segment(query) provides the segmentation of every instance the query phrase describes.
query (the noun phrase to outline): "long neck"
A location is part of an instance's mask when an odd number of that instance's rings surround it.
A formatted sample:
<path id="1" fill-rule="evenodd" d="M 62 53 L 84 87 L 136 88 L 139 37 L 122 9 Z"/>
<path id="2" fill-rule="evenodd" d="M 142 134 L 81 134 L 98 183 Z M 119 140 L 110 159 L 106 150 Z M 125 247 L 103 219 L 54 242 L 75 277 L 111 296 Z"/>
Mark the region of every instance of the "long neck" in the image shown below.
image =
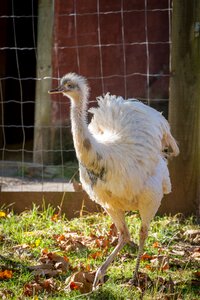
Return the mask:
<path id="1" fill-rule="evenodd" d="M 86 119 L 87 119 L 87 111 L 86 113 L 87 105 L 87 101 L 86 97 L 79 95 L 80 98 L 75 98 L 75 97 L 71 99 L 71 117 L 72 133 L 77 157 L 80 162 L 86 166 L 89 166 L 95 158 L 96 154 L 94 143 L 94 139 L 90 132 L 89 132 Z"/>

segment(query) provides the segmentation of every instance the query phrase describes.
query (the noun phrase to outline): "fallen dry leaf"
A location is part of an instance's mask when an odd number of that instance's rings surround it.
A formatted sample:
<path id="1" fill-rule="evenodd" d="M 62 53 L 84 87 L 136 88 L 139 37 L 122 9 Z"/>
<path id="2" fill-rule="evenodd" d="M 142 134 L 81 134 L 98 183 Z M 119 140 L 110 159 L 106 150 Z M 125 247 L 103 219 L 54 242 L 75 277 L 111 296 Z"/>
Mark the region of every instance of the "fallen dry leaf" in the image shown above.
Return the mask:
<path id="1" fill-rule="evenodd" d="M 3 289 L 1 290 L 0 291 L 0 299 L 5 300 L 9 299 L 13 299 L 14 298 L 14 294 L 13 291 L 12 291 L 8 289 Z"/>
<path id="2" fill-rule="evenodd" d="M 148 253 L 145 252 L 141 257 L 142 262 L 143 261 L 150 260 L 154 257 L 153 256 L 148 254 Z"/>
<path id="3" fill-rule="evenodd" d="M 200 279 L 200 271 L 197 271 L 193 273 L 195 277 Z"/>
<path id="4" fill-rule="evenodd" d="M 6 270 L 8 269 L 1 271 L 0 272 L 0 280 L 4 280 L 11 279 L 13 276 L 13 271 L 11 270 Z"/>
<path id="5" fill-rule="evenodd" d="M 146 265 L 145 268 L 151 271 L 153 271 L 157 269 L 162 270 L 160 271 L 165 271 L 169 269 L 169 258 L 167 256 L 161 255 L 153 255 L 153 256 L 146 253 L 144 253 L 141 258 L 141 260 L 145 261 L 149 261 L 149 264 Z"/>
<path id="6" fill-rule="evenodd" d="M 29 268 L 33 271 L 34 276 L 35 275 L 40 276 L 46 276 L 53 277 L 59 274 L 64 273 L 68 271 L 70 267 L 70 264 L 68 258 L 65 256 L 61 256 L 55 253 L 51 252 L 45 252 L 48 250 L 44 249 L 46 250 L 42 250 L 42 255 L 39 260 L 39 261 L 43 263 Z"/>
<path id="7" fill-rule="evenodd" d="M 171 276 L 168 280 L 161 277 L 158 277 L 158 278 L 154 280 L 154 284 L 157 288 L 159 291 L 160 292 L 165 292 L 174 293 L 174 289 L 175 283 L 172 279 Z"/>
<path id="8" fill-rule="evenodd" d="M 43 255 L 48 254 L 49 250 L 48 252 L 48 248 L 45 248 L 41 250 L 41 252 Z"/>
<path id="9" fill-rule="evenodd" d="M 200 229 L 195 229 L 197 230 L 189 229 L 191 230 L 186 230 L 183 235 L 185 238 L 185 239 L 190 241 L 191 243 L 196 244 L 200 244 Z"/>
<path id="10" fill-rule="evenodd" d="M 48 292 L 56 291 L 57 290 L 57 286 L 55 281 L 51 278 L 41 281 L 40 279 L 35 279 L 37 280 L 25 284 L 23 290 L 23 295 L 29 297 L 37 295 L 41 292 L 45 291 Z"/>
<path id="11" fill-rule="evenodd" d="M 87 248 L 87 244 L 91 243 L 91 238 L 85 237 L 81 235 L 77 235 L 79 234 L 76 232 L 67 232 L 67 233 L 60 235 L 58 235 L 54 236 L 54 237 L 58 244 L 61 250 L 66 251 L 77 251 L 81 249 Z"/>
<path id="12" fill-rule="evenodd" d="M 89 264 L 85 265 L 81 262 L 79 262 L 74 269 L 74 271 L 79 271 L 77 270 L 85 272 L 90 272 L 91 270 L 91 266 Z"/>
<path id="13" fill-rule="evenodd" d="M 166 256 L 160 256 L 160 255 L 150 260 L 151 264 L 151 265 L 154 269 L 158 269 L 162 271 L 168 270 L 169 268 L 169 258 Z"/>
<path id="14" fill-rule="evenodd" d="M 62 271 L 58 269 L 59 270 L 53 270 L 51 265 L 51 268 L 48 268 L 48 265 L 46 268 L 40 265 L 37 266 L 34 267 L 36 268 L 31 268 L 31 271 L 32 269 L 34 275 L 37 276 L 44 276 L 53 277 L 57 276 L 57 275 L 62 273 Z"/>
<path id="15" fill-rule="evenodd" d="M 3 243 L 5 239 L 5 235 L 1 234 L 0 235 L 0 244 L 2 241 Z"/>
<path id="16" fill-rule="evenodd" d="M 126 253 L 121 256 L 121 261 L 124 262 L 128 261 L 129 260 L 133 260 L 135 257 L 136 256 L 130 253 Z"/>
<path id="17" fill-rule="evenodd" d="M 160 248 L 159 242 L 154 242 L 152 246 L 154 247 L 152 248 Z"/>
<path id="18" fill-rule="evenodd" d="M 170 254 L 174 255 L 183 256 L 185 255 L 185 253 L 184 249 L 180 250 L 172 249 L 172 252 Z"/>
<path id="19" fill-rule="evenodd" d="M 148 288 L 153 285 L 153 283 L 151 279 L 147 274 L 140 272 L 138 272 L 138 274 L 137 279 L 133 281 L 134 280 L 130 280 L 129 283 L 132 285 L 136 286 L 141 293 L 142 293 Z"/>
<path id="20" fill-rule="evenodd" d="M 79 233 L 70 231 L 60 235 L 55 235 L 54 238 L 62 251 L 78 251 L 85 248 L 89 248 L 93 249 L 95 247 L 100 248 L 104 250 L 107 250 L 110 245 L 115 246 L 117 242 L 117 237 L 116 239 L 117 232 L 116 228 L 114 224 L 113 223 L 110 227 L 109 232 L 104 235 L 96 235 L 96 233 L 91 232 L 90 236 L 84 236 Z"/>
<path id="21" fill-rule="evenodd" d="M 12 249 L 18 251 L 23 251 L 27 249 L 31 249 L 30 245 L 26 244 L 18 244 L 20 245 L 13 246 Z"/>
<path id="22" fill-rule="evenodd" d="M 200 247 L 198 246 L 190 245 L 186 244 L 182 244 L 180 245 L 176 245 L 174 249 L 168 254 L 173 255 L 179 255 L 183 257 L 181 258 L 185 258 L 188 262 L 188 259 L 193 259 L 197 257 L 197 261 L 200 251 Z"/>
<path id="23" fill-rule="evenodd" d="M 118 232 L 116 227 L 114 223 L 112 225 L 111 223 L 110 230 L 108 233 L 108 236 L 117 237 L 118 236 Z"/>
<path id="24" fill-rule="evenodd" d="M 105 236 L 101 236 L 95 239 L 95 243 L 98 248 L 103 248 L 101 249 L 109 248 L 107 247 L 111 244 L 110 243 L 109 239 L 104 237 Z"/>
<path id="25" fill-rule="evenodd" d="M 198 279 L 192 279 L 190 283 L 192 286 L 199 287 L 200 289 L 200 280 Z"/>
<path id="26" fill-rule="evenodd" d="M 63 234 L 59 235 L 58 235 L 55 237 L 58 242 L 64 241 L 65 239 L 65 235 Z"/>
<path id="27" fill-rule="evenodd" d="M 12 248 L 16 253 L 18 256 L 23 257 L 32 257 L 33 255 L 32 251 L 32 247 L 29 245 L 24 243 L 24 244 L 17 245 L 12 247 Z"/>
<path id="28" fill-rule="evenodd" d="M 59 219 L 60 215 L 57 213 L 55 214 L 51 217 L 51 219 L 53 222 L 57 222 Z"/>
<path id="29" fill-rule="evenodd" d="M 195 260 L 200 261 L 200 251 L 196 251 L 192 253 L 191 257 Z"/>
<path id="30" fill-rule="evenodd" d="M 155 270 L 155 267 L 152 267 L 152 266 L 148 264 L 148 265 L 145 266 L 145 268 L 152 271 Z"/>
<path id="31" fill-rule="evenodd" d="M 200 230 L 198 229 L 192 230 L 194 229 L 189 229 L 191 230 L 186 230 L 183 235 L 191 238 L 196 238 L 194 237 L 199 236 L 200 238 Z"/>
<path id="32" fill-rule="evenodd" d="M 49 292 L 57 290 L 56 289 L 56 282 L 52 279 L 54 278 L 51 278 L 44 280 L 41 284 L 44 289 Z"/>
<path id="33" fill-rule="evenodd" d="M 176 258 L 172 258 L 171 260 L 170 258 L 170 269 L 171 267 L 182 268 L 184 265 L 185 267 L 185 260 Z"/>
<path id="34" fill-rule="evenodd" d="M 38 293 L 38 291 L 40 291 L 42 289 L 40 285 L 39 284 L 34 282 L 35 283 L 26 283 L 24 286 L 23 291 L 23 295 L 26 296 L 30 297 Z"/>
<path id="35" fill-rule="evenodd" d="M 102 257 L 102 252 L 98 251 L 97 252 L 91 253 L 89 256 L 89 258 L 96 259 L 100 257 Z"/>
<path id="36" fill-rule="evenodd" d="M 80 290 L 81 287 L 83 287 L 83 283 L 82 283 L 71 281 L 69 285 L 70 289 L 73 290 Z"/>
<path id="37" fill-rule="evenodd" d="M 72 290 L 76 289 L 80 291 L 82 293 L 87 293 L 91 291 L 92 291 L 92 287 L 95 275 L 95 272 L 84 272 L 80 271 L 75 273 L 70 277 L 68 288 Z"/>

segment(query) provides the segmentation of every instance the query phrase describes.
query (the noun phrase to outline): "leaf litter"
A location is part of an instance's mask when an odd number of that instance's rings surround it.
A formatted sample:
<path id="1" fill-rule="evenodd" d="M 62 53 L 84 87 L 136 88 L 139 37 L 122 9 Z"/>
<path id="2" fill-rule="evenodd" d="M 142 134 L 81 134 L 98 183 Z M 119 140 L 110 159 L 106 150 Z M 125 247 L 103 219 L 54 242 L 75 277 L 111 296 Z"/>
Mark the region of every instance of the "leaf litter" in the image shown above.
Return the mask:
<path id="1" fill-rule="evenodd" d="M 70 270 L 76 272 L 66 279 L 68 283 L 67 288 L 69 290 L 78 290 L 82 293 L 86 293 L 91 292 L 94 279 L 96 271 L 90 271 L 91 268 L 89 264 L 85 265 L 81 263 L 74 267 L 71 265 L 67 256 L 62 256 L 54 252 L 49 252 L 48 249 L 43 249 L 40 256 L 39 260 L 39 264 L 29 267 L 33 274 L 37 279 L 27 284 L 24 287 L 24 296 L 31 296 L 39 293 L 43 291 L 51 291 L 56 289 L 54 282 L 52 278 L 58 275 L 65 274 Z M 98 236 L 93 233 L 90 234 L 90 236 L 85 236 L 76 232 L 70 231 L 60 235 L 54 235 L 53 238 L 61 250 L 67 252 L 75 251 L 79 251 L 85 249 L 91 249 L 98 248 L 101 250 L 93 252 L 89 256 L 89 258 L 94 260 L 101 257 L 107 253 L 107 250 L 110 245 L 114 244 L 117 236 L 117 231 L 113 223 L 105 236 Z M 20 247 L 18 244 L 15 248 L 16 251 L 23 252 L 31 247 L 28 245 L 24 244 Z M 48 282 L 47 279 L 41 281 L 41 276 L 45 277 L 49 277 Z"/>
<path id="2" fill-rule="evenodd" d="M 65 273 L 69 270 L 70 266 L 70 264 L 68 258 L 65 256 L 58 255 L 57 253 L 52 252 L 48 252 L 47 248 L 42 251 L 42 254 L 39 260 L 41 263 L 41 264 L 34 266 L 29 267 L 30 270 L 32 270 L 33 274 L 39 276 L 46 276 L 53 277 L 58 275 L 59 274 Z"/>
<path id="3" fill-rule="evenodd" d="M 43 249 L 36 265 L 29 267 L 35 279 L 24 284 L 23 291 L 23 295 L 30 297 L 44 293 L 53 293 L 59 291 L 58 282 L 55 277 L 62 275 L 67 276 L 66 285 L 68 291 L 78 291 L 83 294 L 91 291 L 96 271 L 91 268 L 90 260 L 100 259 L 105 255 L 107 255 L 110 247 L 116 245 L 117 241 L 117 231 L 113 223 L 109 230 L 102 235 L 92 230 L 88 236 L 84 236 L 79 230 L 75 231 L 67 231 L 62 234 L 57 234 L 52 236 L 56 246 L 58 246 L 61 252 L 54 252 L 47 249 Z M 157 254 L 153 254 L 146 252 L 142 255 L 143 267 L 139 273 L 138 280 L 136 284 L 136 289 L 143 295 L 146 290 L 156 287 L 160 293 L 168 292 L 165 299 L 176 299 L 175 294 L 175 290 L 177 286 L 182 284 L 183 280 L 176 281 L 171 278 L 168 272 L 174 268 L 182 268 L 189 263 L 193 263 L 196 267 L 200 259 L 200 248 L 197 242 L 199 238 L 199 230 L 187 230 L 182 232 L 179 238 L 179 242 L 171 246 L 162 245 L 157 241 L 152 242 L 152 247 Z M 88 263 L 79 262 L 78 259 L 74 261 L 76 265 L 72 265 L 67 253 L 88 250 Z M 24 243 L 13 247 L 14 252 L 23 258 L 23 255 L 32 251 L 33 245 L 29 245 Z M 197 270 L 192 272 L 193 277 L 186 280 L 191 286 L 200 287 L 200 272 Z M 122 251 L 120 261 L 125 263 L 136 258 L 134 254 L 128 253 L 124 254 Z M 9 280 L 13 277 L 13 273 L 9 273 L 6 269 L 1 271 L 0 276 L 1 280 Z M 160 276 L 152 279 L 150 273 L 157 270 L 168 274 L 168 278 Z M 0 289 L 0 298 L 5 299 L 6 295 L 13 294 L 9 289 Z M 39 243 L 33 247 L 40 247 Z"/>
<path id="4" fill-rule="evenodd" d="M 45 292 L 50 293 L 54 292 L 58 290 L 58 287 L 56 282 L 53 278 L 45 279 L 41 279 L 40 277 L 36 277 L 35 280 L 31 281 L 30 283 L 26 283 L 24 286 L 23 291 L 23 295 L 26 296 L 31 297 L 45 291 Z"/>
<path id="5" fill-rule="evenodd" d="M 67 281 L 68 283 L 67 285 L 67 289 L 72 290 L 78 290 L 83 294 L 88 293 L 92 291 L 92 287 L 96 272 L 95 271 L 89 272 L 78 271 L 70 276 Z"/>
<path id="6" fill-rule="evenodd" d="M 118 238 L 117 237 L 117 230 L 114 224 L 112 224 L 109 230 L 104 236 L 100 235 L 96 235 L 95 233 L 91 233 L 89 236 L 85 236 L 76 232 L 71 231 L 63 233 L 64 234 L 58 235 L 54 235 L 54 238 L 61 250 L 68 252 L 73 251 L 78 251 L 84 249 L 90 249 L 95 247 L 99 248 L 104 249 L 108 248 L 110 245 L 115 246 Z"/>

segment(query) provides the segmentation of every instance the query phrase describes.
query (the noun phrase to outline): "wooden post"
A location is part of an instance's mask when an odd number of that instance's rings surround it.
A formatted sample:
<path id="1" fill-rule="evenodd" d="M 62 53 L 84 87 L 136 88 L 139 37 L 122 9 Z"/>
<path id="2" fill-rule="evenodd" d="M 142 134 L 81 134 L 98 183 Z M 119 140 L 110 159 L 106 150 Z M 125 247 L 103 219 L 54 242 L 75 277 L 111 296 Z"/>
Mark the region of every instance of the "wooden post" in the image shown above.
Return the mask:
<path id="1" fill-rule="evenodd" d="M 50 158 L 49 152 L 44 150 L 49 150 L 51 141 L 50 133 L 51 117 L 51 100 L 48 91 L 51 86 L 51 80 L 45 79 L 47 80 L 38 80 L 36 84 L 36 91 L 35 114 L 35 120 L 34 143 L 34 150 L 33 161 L 37 163 L 49 163 L 51 159 Z M 39 0 L 38 15 L 38 32 L 37 55 L 37 78 L 50 77 L 52 76 L 51 63 L 52 56 L 53 26 L 54 13 L 53 12 L 53 5 L 54 1 L 48 0 Z"/>
<path id="2" fill-rule="evenodd" d="M 172 182 L 172 193 L 166 198 L 162 207 L 162 211 L 173 214 L 180 212 L 186 215 L 193 214 L 200 216 L 200 0 L 195 0 L 191 1 L 185 0 L 173 0 L 172 35 L 171 66 L 170 93 L 169 119 L 174 137 L 178 142 L 180 149 L 180 155 L 170 163 L 170 170 Z"/>
<path id="3" fill-rule="evenodd" d="M 4 111 L 5 91 L 5 80 L 0 80 L 0 126 L 1 124 L 0 133 L 0 148 L 4 148 L 5 147 L 4 142 L 5 144 L 4 127 Z M 6 43 L 7 29 L 7 24 L 8 22 L 6 18 L 4 20 L 2 17 L 1 22 L 1 32 L 0 41 L 1 45 L 5 45 Z M 5 77 L 6 63 L 6 51 L 1 51 L 0 60 L 0 77 Z M 8 5 L 9 4 L 4 1 L 3 0 L 0 6 L 0 15 L 8 15 Z M 4 149 L 0 151 L 1 159 L 3 160 L 4 158 Z"/>

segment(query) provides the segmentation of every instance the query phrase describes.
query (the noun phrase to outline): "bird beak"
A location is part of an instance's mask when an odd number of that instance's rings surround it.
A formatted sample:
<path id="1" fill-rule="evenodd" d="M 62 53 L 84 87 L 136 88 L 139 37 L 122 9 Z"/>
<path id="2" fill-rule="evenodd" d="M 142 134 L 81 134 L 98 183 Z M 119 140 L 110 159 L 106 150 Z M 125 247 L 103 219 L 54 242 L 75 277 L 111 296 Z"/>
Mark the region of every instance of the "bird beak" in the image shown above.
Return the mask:
<path id="1" fill-rule="evenodd" d="M 51 94 L 57 94 L 65 92 L 64 91 L 63 87 L 62 86 L 58 86 L 57 88 L 49 90 L 48 93 Z"/>

